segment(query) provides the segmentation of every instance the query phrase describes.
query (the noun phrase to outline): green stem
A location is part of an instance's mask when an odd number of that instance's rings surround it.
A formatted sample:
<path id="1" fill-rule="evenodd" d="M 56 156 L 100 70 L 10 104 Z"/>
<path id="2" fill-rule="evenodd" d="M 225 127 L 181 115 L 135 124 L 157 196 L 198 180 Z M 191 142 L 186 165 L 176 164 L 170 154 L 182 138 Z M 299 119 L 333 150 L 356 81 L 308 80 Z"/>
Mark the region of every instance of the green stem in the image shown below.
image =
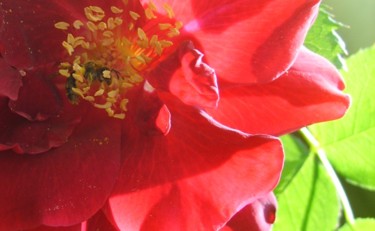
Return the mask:
<path id="1" fill-rule="evenodd" d="M 355 221 L 354 215 L 347 196 L 343 187 L 335 171 L 329 161 L 324 150 L 320 145 L 318 141 L 313 135 L 307 128 L 301 128 L 300 132 L 308 143 L 312 151 L 314 151 L 317 155 L 325 168 L 333 183 L 334 184 L 338 194 L 343 207 L 345 218 L 347 222 L 349 225 L 353 225 Z"/>

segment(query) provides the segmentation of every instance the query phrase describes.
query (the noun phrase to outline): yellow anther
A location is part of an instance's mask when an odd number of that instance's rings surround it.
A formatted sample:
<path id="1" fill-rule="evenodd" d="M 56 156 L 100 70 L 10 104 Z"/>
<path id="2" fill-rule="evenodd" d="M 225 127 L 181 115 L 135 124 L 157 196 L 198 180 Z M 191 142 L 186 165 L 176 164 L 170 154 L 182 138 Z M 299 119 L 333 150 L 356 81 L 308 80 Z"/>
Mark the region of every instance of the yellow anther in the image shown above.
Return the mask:
<path id="1" fill-rule="evenodd" d="M 156 6 L 152 0 L 150 0 L 148 6 L 148 7 L 154 11 L 157 11 L 157 7 Z"/>
<path id="2" fill-rule="evenodd" d="M 119 91 L 119 89 L 115 89 L 117 90 L 113 90 L 107 93 L 108 97 L 113 98 L 114 98 L 118 95 Z"/>
<path id="3" fill-rule="evenodd" d="M 88 21 L 86 24 L 89 30 L 93 32 L 97 31 L 98 29 L 98 27 L 93 23 L 94 22 Z"/>
<path id="4" fill-rule="evenodd" d="M 84 78 L 82 74 L 80 73 L 73 73 L 72 75 L 74 79 L 80 82 L 83 82 L 84 80 Z"/>
<path id="5" fill-rule="evenodd" d="M 95 103 L 94 106 L 98 108 L 103 109 L 109 108 L 113 105 L 111 104 L 113 103 L 107 102 L 104 104 L 99 104 Z"/>
<path id="6" fill-rule="evenodd" d="M 81 74 L 84 70 L 84 68 L 80 65 L 78 65 L 80 64 L 75 62 L 73 65 L 73 70 L 76 72 L 80 72 Z"/>
<path id="7" fill-rule="evenodd" d="M 148 8 L 145 9 L 145 14 L 148 20 L 149 19 L 157 18 L 152 9 Z"/>
<path id="8" fill-rule="evenodd" d="M 111 31 L 104 31 L 103 34 L 104 37 L 113 37 L 114 33 Z"/>
<path id="9" fill-rule="evenodd" d="M 122 25 L 123 21 L 121 18 L 117 17 L 114 19 L 114 24 L 117 26 Z"/>
<path id="10" fill-rule="evenodd" d="M 102 87 L 101 89 L 100 89 L 94 93 L 94 96 L 99 96 L 103 95 L 105 91 L 104 90 Z"/>
<path id="11" fill-rule="evenodd" d="M 123 113 L 119 113 L 121 114 L 114 114 L 113 117 L 119 119 L 124 119 L 125 118 L 125 114 Z"/>
<path id="12" fill-rule="evenodd" d="M 140 17 L 141 16 L 137 13 L 133 11 L 129 11 L 129 14 L 133 20 L 138 20 Z"/>
<path id="13" fill-rule="evenodd" d="M 67 62 L 62 62 L 61 64 L 60 62 L 60 67 L 64 68 L 68 68 L 71 67 L 71 64 Z"/>
<path id="14" fill-rule="evenodd" d="M 100 22 L 97 27 L 98 27 L 98 29 L 103 31 L 103 30 L 107 29 L 107 24 L 104 22 Z"/>
<path id="15" fill-rule="evenodd" d="M 123 11 L 123 9 L 121 9 L 115 6 L 111 6 L 111 8 L 110 8 L 113 13 L 118 14 L 122 13 Z"/>
<path id="16" fill-rule="evenodd" d="M 158 25 L 160 30 L 165 30 L 169 29 L 173 27 L 172 24 L 168 23 L 159 23 Z"/>
<path id="17" fill-rule="evenodd" d="M 169 47 L 173 45 L 173 42 L 166 40 L 161 40 L 160 43 L 163 48 Z"/>
<path id="18" fill-rule="evenodd" d="M 83 47 L 86 42 L 87 44 L 86 40 L 85 42 L 83 37 L 77 37 L 73 45 L 74 49 L 75 48 L 79 46 Z"/>
<path id="19" fill-rule="evenodd" d="M 153 47 L 155 46 L 156 42 L 158 42 L 158 36 L 157 35 L 153 35 L 150 40 L 150 46 Z"/>
<path id="20" fill-rule="evenodd" d="M 128 99 L 122 99 L 120 103 L 120 108 L 124 111 L 128 110 L 127 109 L 127 105 L 129 101 Z"/>
<path id="21" fill-rule="evenodd" d="M 115 113 L 114 112 L 111 108 L 106 108 L 105 110 L 107 113 L 109 117 L 113 117 Z"/>
<path id="22" fill-rule="evenodd" d="M 82 21 L 78 20 L 76 20 L 73 22 L 73 26 L 75 29 L 79 29 L 84 25 Z"/>
<path id="23" fill-rule="evenodd" d="M 95 100 L 96 99 L 92 96 L 85 96 L 84 99 L 90 102 L 94 102 Z"/>
<path id="24" fill-rule="evenodd" d="M 112 103 L 112 105 L 116 102 L 117 98 L 116 100 L 114 97 L 108 97 L 107 96 L 106 101 Z"/>
<path id="25" fill-rule="evenodd" d="M 62 30 L 67 30 L 69 28 L 70 24 L 66 22 L 58 22 L 54 24 L 55 28 Z"/>
<path id="26" fill-rule="evenodd" d="M 65 69 L 59 69 L 59 74 L 66 77 L 70 77 L 70 73 L 69 70 Z"/>
<path id="27" fill-rule="evenodd" d="M 154 46 L 155 52 L 160 56 L 162 54 L 163 48 L 161 46 L 160 42 L 156 42 Z"/>
<path id="28" fill-rule="evenodd" d="M 114 18 L 112 17 L 111 17 L 107 19 L 107 23 L 108 29 L 112 30 L 113 29 L 117 26 L 116 25 L 114 22 Z"/>
<path id="29" fill-rule="evenodd" d="M 114 38 L 106 38 L 108 39 L 104 39 L 101 44 L 102 45 L 106 47 L 111 45 L 115 42 Z"/>
<path id="30" fill-rule="evenodd" d="M 134 23 L 130 22 L 128 26 L 129 31 L 132 31 L 134 28 Z"/>
<path id="31" fill-rule="evenodd" d="M 183 23 L 181 21 L 177 21 L 176 23 L 175 21 L 175 25 L 176 29 L 181 29 L 183 27 Z"/>
<path id="32" fill-rule="evenodd" d="M 67 42 L 72 45 L 73 45 L 75 40 L 74 36 L 70 33 L 67 35 Z"/>
<path id="33" fill-rule="evenodd" d="M 171 28 L 167 34 L 168 37 L 175 37 L 179 35 L 180 35 L 180 33 L 178 29 L 176 28 Z"/>
<path id="34" fill-rule="evenodd" d="M 69 55 L 73 55 L 71 54 L 75 51 L 74 50 L 73 46 L 68 43 L 69 42 L 64 41 L 63 40 L 62 45 L 67 51 Z"/>
<path id="35" fill-rule="evenodd" d="M 138 28 L 137 31 L 138 36 L 140 40 L 148 40 L 147 36 L 143 29 L 142 28 Z"/>
<path id="36" fill-rule="evenodd" d="M 173 10 L 171 6 L 169 4 L 165 3 L 164 5 L 163 3 L 163 7 L 167 13 L 168 17 L 170 18 L 174 18 L 175 15 Z"/>
<path id="37" fill-rule="evenodd" d="M 85 97 L 83 91 L 81 89 L 77 88 L 72 88 L 72 91 L 77 94 L 83 98 Z"/>
<path id="38" fill-rule="evenodd" d="M 105 13 L 103 9 L 97 6 L 88 6 L 90 7 L 85 7 L 84 10 L 86 18 L 91 21 L 96 22 L 100 21 L 105 17 Z"/>

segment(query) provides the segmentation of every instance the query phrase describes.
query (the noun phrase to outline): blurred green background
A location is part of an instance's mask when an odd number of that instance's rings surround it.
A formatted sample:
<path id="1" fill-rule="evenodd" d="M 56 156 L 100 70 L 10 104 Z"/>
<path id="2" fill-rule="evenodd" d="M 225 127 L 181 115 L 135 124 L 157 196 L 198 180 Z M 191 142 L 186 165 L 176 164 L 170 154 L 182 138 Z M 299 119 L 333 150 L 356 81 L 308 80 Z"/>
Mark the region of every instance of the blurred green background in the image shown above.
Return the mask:
<path id="1" fill-rule="evenodd" d="M 347 49 L 350 54 L 354 53 L 361 48 L 365 48 L 370 46 L 375 43 L 375 0 L 324 0 L 323 3 L 331 7 L 336 20 L 343 23 L 349 27 L 340 29 L 338 32 L 343 38 L 347 45 Z"/>
<path id="2" fill-rule="evenodd" d="M 349 55 L 354 53 L 361 49 L 368 47 L 375 44 L 375 0 L 324 0 L 323 3 L 329 6 L 336 20 L 345 24 L 348 27 L 341 28 L 338 32 L 345 42 Z M 375 192 L 368 191 L 351 185 L 347 183 L 343 182 L 349 196 L 350 201 L 356 217 L 375 217 Z M 375 153 L 369 153 L 369 155 L 374 155 Z"/>

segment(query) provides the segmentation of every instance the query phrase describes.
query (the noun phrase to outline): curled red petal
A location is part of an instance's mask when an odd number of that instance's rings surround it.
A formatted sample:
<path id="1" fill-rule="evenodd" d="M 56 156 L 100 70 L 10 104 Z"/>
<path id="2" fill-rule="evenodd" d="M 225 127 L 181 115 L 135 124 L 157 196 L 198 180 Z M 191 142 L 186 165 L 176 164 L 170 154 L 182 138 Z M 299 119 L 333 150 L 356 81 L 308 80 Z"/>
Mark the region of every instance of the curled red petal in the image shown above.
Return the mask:
<path id="1" fill-rule="evenodd" d="M 221 86 L 221 99 L 217 109 L 207 109 L 208 113 L 222 123 L 252 134 L 268 134 L 279 135 L 291 132 L 300 128 L 314 123 L 336 119 L 344 115 L 350 104 L 350 97 L 341 91 L 344 87 L 343 81 L 340 75 L 334 66 L 323 58 L 303 48 L 295 62 L 288 72 L 275 81 L 269 83 L 249 86 L 227 87 Z"/>
<path id="2" fill-rule="evenodd" d="M 250 136 L 224 127 L 194 109 L 167 95 L 162 96 L 171 113 L 171 129 L 167 136 L 142 133 L 134 125 L 128 124 L 125 128 L 124 141 L 124 153 L 122 171 L 116 188 L 108 203 L 106 214 L 120 229 L 129 230 L 212 230 L 223 226 L 243 204 L 250 203 L 259 196 L 270 192 L 278 181 L 283 162 L 283 155 L 279 141 L 271 137 L 259 136 Z"/>
<path id="3" fill-rule="evenodd" d="M 96 109 L 88 112 L 82 122 L 76 129 L 66 144 L 39 155 L 18 155 L 10 151 L 0 151 L 0 184 L 5 186 L 0 191 L 0 230 L 17 230 L 37 227 L 43 224 L 49 226 L 70 226 L 81 222 L 92 216 L 102 207 L 110 193 L 119 173 L 121 134 L 120 122 L 116 120 L 109 120 L 106 114 L 98 114 Z"/>
<path id="4" fill-rule="evenodd" d="M 273 193 L 269 193 L 269 194 L 256 200 L 242 209 L 227 223 L 225 228 L 220 231 L 250 231 L 248 230 L 255 231 L 263 231 L 272 230 L 272 225 L 275 221 L 276 217 L 277 202 L 275 197 Z"/>
<path id="5" fill-rule="evenodd" d="M 183 102 L 186 104 L 201 108 L 204 107 L 216 107 L 219 97 L 216 75 L 214 70 L 202 61 L 203 57 L 203 54 L 194 48 L 191 42 L 186 42 L 181 44 L 179 48 L 175 52 L 162 62 L 149 74 L 148 79 L 153 87 L 157 88 L 159 90 L 163 90 L 168 91 L 179 98 Z"/>
<path id="6" fill-rule="evenodd" d="M 203 1 L 199 0 L 190 0 L 183 4 L 176 0 L 154 0 L 162 13 L 164 11 L 162 6 L 166 1 L 174 9 L 177 20 L 181 20 L 184 24 L 182 31 L 182 36 L 193 37 L 198 49 L 204 53 L 207 62 L 216 72 L 218 78 L 231 82 L 241 83 L 267 82 L 278 77 L 288 69 L 295 59 L 299 49 L 302 45 L 307 32 L 318 11 L 319 0 L 224 0 Z M 147 4 L 149 0 L 143 0 L 143 4 Z"/>

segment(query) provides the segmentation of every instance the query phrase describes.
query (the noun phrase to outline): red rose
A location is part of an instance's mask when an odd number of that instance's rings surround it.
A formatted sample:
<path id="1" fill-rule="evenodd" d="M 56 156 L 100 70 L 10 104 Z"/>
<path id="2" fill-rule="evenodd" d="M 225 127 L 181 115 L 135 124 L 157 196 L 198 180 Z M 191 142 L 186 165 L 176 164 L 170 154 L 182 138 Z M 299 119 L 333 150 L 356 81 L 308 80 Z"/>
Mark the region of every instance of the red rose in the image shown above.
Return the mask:
<path id="1" fill-rule="evenodd" d="M 0 230 L 32 229 L 41 226 L 71 226 L 69 229 L 174 230 L 215 230 L 242 227 L 265 227 L 257 221 L 266 214 L 266 223 L 271 224 L 274 219 L 275 202 L 264 202 L 278 181 L 283 162 L 283 157 L 280 142 L 271 136 L 254 134 L 281 135 L 312 123 L 341 117 L 348 107 L 349 99 L 342 93 L 343 83 L 336 69 L 322 58 L 301 47 L 306 33 L 317 12 L 319 1 L 306 0 L 292 1 L 281 0 L 259 1 L 244 0 L 191 1 L 74 0 L 54 1 L 38 0 L 28 1 L 0 0 L 0 61 L 0 170 L 0 183 L 4 186 L 0 192 Z M 255 222 L 243 218 L 247 213 Z M 233 216 L 244 207 L 243 213 Z"/>

